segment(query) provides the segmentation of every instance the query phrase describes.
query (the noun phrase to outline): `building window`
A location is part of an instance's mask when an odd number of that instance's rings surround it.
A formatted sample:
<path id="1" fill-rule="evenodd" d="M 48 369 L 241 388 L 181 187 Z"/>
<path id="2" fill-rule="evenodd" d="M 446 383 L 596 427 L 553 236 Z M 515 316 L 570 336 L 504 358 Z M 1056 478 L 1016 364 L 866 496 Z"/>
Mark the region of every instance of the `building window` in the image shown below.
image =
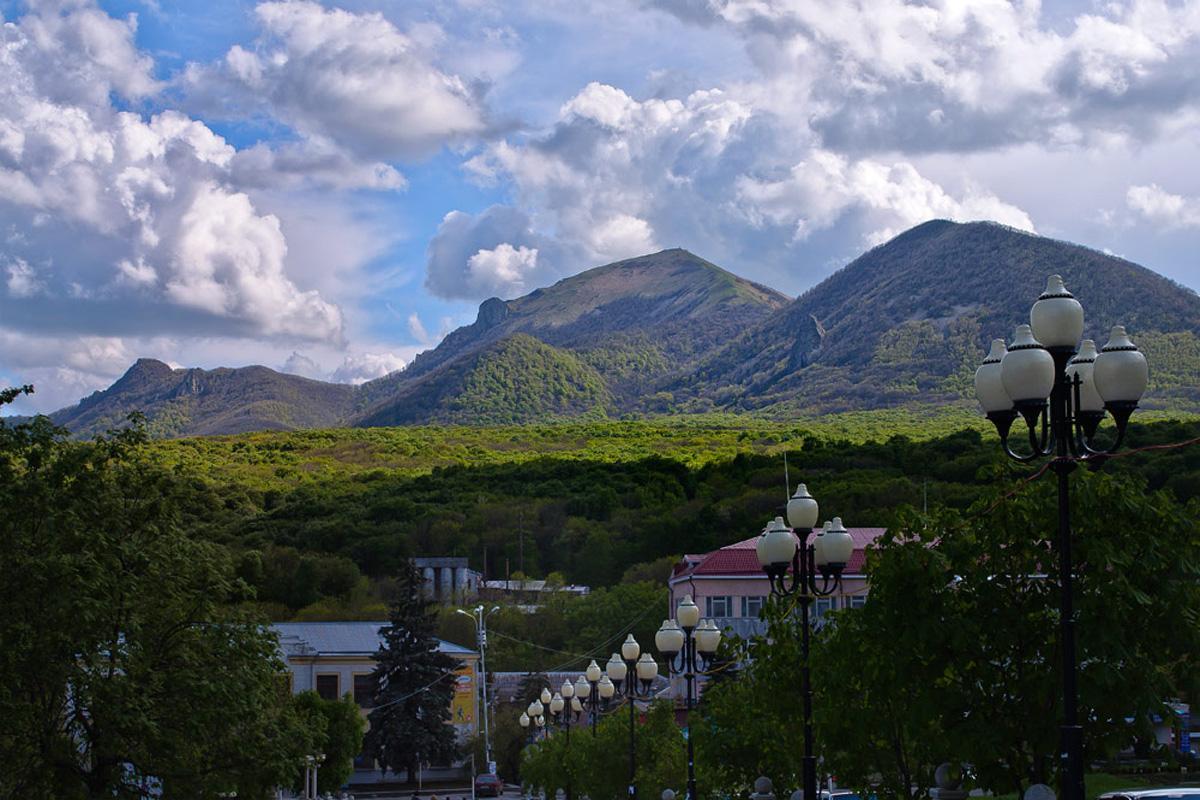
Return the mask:
<path id="1" fill-rule="evenodd" d="M 709 618 L 727 618 L 732 616 L 732 598 L 728 596 L 711 596 L 706 598 L 706 616 Z"/>
<path id="2" fill-rule="evenodd" d="M 373 707 L 374 697 L 376 686 L 376 682 L 373 673 L 371 673 L 353 675 L 353 694 L 355 703 L 361 708 L 367 709 Z"/>
<path id="3" fill-rule="evenodd" d="M 743 617 L 759 618 L 765 602 L 765 597 L 761 596 L 743 596 L 741 599 L 741 612 Z"/>
<path id="4" fill-rule="evenodd" d="M 830 597 L 826 598 L 817 598 L 814 605 L 814 616 L 817 621 L 823 620 L 825 616 L 828 612 L 836 609 L 836 597 Z"/>
<path id="5" fill-rule="evenodd" d="M 339 689 L 339 675 L 335 673 L 333 674 L 318 674 L 316 677 L 316 690 L 319 696 L 327 700 L 337 700 L 340 694 Z"/>
<path id="6" fill-rule="evenodd" d="M 847 598 L 847 603 L 845 607 L 853 609 L 862 608 L 866 603 L 866 595 L 854 595 Z"/>

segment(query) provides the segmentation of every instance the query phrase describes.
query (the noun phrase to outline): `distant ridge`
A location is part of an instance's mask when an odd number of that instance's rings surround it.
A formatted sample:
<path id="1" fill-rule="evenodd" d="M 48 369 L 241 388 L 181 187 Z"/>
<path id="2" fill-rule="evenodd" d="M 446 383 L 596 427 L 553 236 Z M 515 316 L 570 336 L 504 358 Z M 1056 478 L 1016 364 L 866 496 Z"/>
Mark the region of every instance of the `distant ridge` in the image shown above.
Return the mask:
<path id="1" fill-rule="evenodd" d="M 174 436 L 349 425 L 369 426 L 430 423 L 499 424 L 626 415 L 734 411 L 790 416 L 873 408 L 971 404 L 971 377 L 991 337 L 1009 338 L 1052 273 L 1059 273 L 1085 307 L 1087 334 L 1102 345 L 1112 324 L 1125 323 L 1151 362 L 1151 385 L 1143 406 L 1200 411 L 1200 296 L 1139 265 L 1086 247 L 994 224 L 932 220 L 870 250 L 794 300 L 677 248 L 593 268 L 513 300 L 489 299 L 481 303 L 476 321 L 450 333 L 437 347 L 418 356 L 408 368 L 356 388 L 300 378 L 257 366 L 234 369 L 174 369 L 159 361 L 141 359 L 111 387 L 51 416 L 83 437 L 119 424 L 130 411 L 144 411 L 157 435 Z"/>
<path id="2" fill-rule="evenodd" d="M 1125 323 L 1151 361 L 1152 387 L 1145 405 L 1200 408 L 1200 296 L 1144 267 L 1084 246 L 1050 239 L 990 222 L 958 223 L 936 219 L 916 227 L 871 250 L 808 291 L 753 330 L 719 351 L 671 388 L 694 397 L 737 397 L 727 407 L 754 409 L 839 410 L 901 405 L 914 402 L 948 403 L 969 397 L 973 372 L 991 338 L 1011 339 L 1014 325 L 1028 321 L 1029 308 L 1043 290 L 1048 274 L 1058 273 L 1085 308 L 1086 335 L 1102 346 L 1112 325 Z"/>
<path id="3" fill-rule="evenodd" d="M 361 409 L 355 424 L 389 424 L 414 418 L 413 405 L 424 406 L 420 392 L 446 393 L 439 376 L 459 371 L 452 363 L 520 332 L 572 356 L 597 373 L 613 402 L 589 406 L 594 411 L 604 406 L 611 412 L 636 409 L 645 393 L 687 369 L 728 340 L 788 303 L 788 296 L 739 277 L 683 249 L 675 248 L 590 269 L 513 300 L 488 299 L 481 304 L 476 322 L 450 333 L 436 349 L 419 355 L 407 369 L 364 385 L 360 398 Z M 531 393 L 558 390 L 543 383 L 544 376 L 530 372 L 518 383 Z M 471 421 L 469 416 L 430 408 L 426 421 Z M 532 415 L 517 417 L 514 423 L 542 417 Z M 541 404 L 521 404 L 533 409 Z"/>
<path id="4" fill-rule="evenodd" d="M 51 419 L 83 437 L 125 425 L 127 415 L 136 410 L 147 415 L 150 432 L 160 436 L 176 436 L 236 433 L 258 430 L 283 430 L 341 425 L 352 407 L 355 387 L 316 381 L 258 366 L 213 369 L 175 369 L 155 359 L 138 359 L 125 374 L 106 390 L 95 392 L 75 406 L 53 413 Z"/>

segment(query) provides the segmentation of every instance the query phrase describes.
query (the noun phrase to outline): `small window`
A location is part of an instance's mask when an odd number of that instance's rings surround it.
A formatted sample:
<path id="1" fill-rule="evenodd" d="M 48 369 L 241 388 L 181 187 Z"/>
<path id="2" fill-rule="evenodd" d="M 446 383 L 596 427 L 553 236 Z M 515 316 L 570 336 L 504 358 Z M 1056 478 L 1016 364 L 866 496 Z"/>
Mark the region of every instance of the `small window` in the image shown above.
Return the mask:
<path id="1" fill-rule="evenodd" d="M 318 674 L 316 677 L 316 690 L 319 696 L 327 700 L 337 700 L 339 697 L 339 676 L 336 674 Z"/>
<path id="2" fill-rule="evenodd" d="M 354 701 L 359 707 L 364 709 L 373 707 L 376 682 L 373 673 L 371 673 L 353 675 L 353 689 Z"/>
<path id="3" fill-rule="evenodd" d="M 706 598 L 706 616 L 709 618 L 727 618 L 732 616 L 732 598 L 728 596 L 711 596 Z"/>
<path id="4" fill-rule="evenodd" d="M 832 597 L 820 598 L 816 599 L 814 607 L 814 615 L 817 620 L 822 620 L 828 612 L 836 609 L 836 598 Z"/>
<path id="5" fill-rule="evenodd" d="M 866 603 L 867 599 L 865 595 L 855 595 L 847 598 L 847 603 L 846 607 L 853 609 L 858 609 L 863 607 Z"/>
<path id="6" fill-rule="evenodd" d="M 741 599 L 741 611 L 743 617 L 759 618 L 765 602 L 765 597 L 761 596 L 743 596 Z"/>

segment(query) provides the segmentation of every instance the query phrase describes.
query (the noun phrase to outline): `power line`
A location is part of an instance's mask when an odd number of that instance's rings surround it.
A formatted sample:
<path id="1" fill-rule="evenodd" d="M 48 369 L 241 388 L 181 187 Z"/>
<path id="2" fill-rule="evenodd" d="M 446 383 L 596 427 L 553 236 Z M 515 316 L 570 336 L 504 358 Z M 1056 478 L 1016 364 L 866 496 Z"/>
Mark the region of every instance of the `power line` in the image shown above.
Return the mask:
<path id="1" fill-rule="evenodd" d="M 1171 443 L 1150 445 L 1097 456 L 1066 457 L 1069 461 L 1086 464 L 1090 461 L 1101 461 L 1122 458 L 1145 452 L 1176 449 L 1200 444 L 1200 437 Z M 1051 459 L 1046 462 L 1035 472 L 1021 479 L 1011 490 L 995 500 L 984 509 L 968 516 L 969 519 L 987 514 L 994 510 L 1002 503 L 1011 499 L 1026 488 L 1031 483 L 1045 473 L 1057 459 Z"/>
<path id="2" fill-rule="evenodd" d="M 590 660 L 603 655 L 603 651 L 613 643 L 627 634 L 653 610 L 655 606 L 648 606 L 644 611 L 616 633 L 598 644 L 586 653 L 577 653 L 551 648 L 494 631 L 493 634 L 517 643 L 533 647 L 545 651 L 570 657 L 569 660 L 546 669 L 542 672 L 555 672 L 564 671 L 576 662 Z"/>

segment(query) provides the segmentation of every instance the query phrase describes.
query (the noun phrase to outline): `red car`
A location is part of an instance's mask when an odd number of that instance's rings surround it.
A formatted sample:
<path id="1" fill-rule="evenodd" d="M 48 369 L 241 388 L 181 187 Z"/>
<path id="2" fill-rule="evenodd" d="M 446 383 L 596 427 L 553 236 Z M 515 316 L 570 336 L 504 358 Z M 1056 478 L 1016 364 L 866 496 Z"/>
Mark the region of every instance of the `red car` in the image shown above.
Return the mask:
<path id="1" fill-rule="evenodd" d="M 501 797 L 503 790 L 503 783 L 497 775 L 484 773 L 476 776 L 474 783 L 475 795 L 478 797 Z"/>

